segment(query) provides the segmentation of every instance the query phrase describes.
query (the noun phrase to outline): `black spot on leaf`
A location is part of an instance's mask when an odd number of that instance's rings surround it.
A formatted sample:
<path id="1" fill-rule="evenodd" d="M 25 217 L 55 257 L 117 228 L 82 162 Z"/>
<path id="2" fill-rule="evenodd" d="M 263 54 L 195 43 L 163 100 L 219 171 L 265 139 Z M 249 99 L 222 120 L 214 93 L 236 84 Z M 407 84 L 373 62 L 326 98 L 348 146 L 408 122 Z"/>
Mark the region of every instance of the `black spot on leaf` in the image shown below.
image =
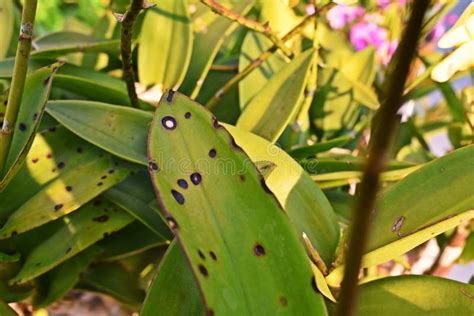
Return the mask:
<path id="1" fill-rule="evenodd" d="M 191 113 L 190 112 L 186 112 L 184 116 L 186 119 L 192 118 L 191 117 Z"/>
<path id="2" fill-rule="evenodd" d="M 59 162 L 57 166 L 59 169 L 63 169 L 65 167 L 65 163 L 63 162 Z"/>
<path id="3" fill-rule="evenodd" d="M 76 149 L 79 154 L 83 153 L 83 149 L 80 147 L 79 147 Z"/>
<path id="4" fill-rule="evenodd" d="M 181 188 L 186 189 L 188 188 L 188 184 L 186 180 L 182 179 L 179 179 L 177 182 L 177 183 Z"/>
<path id="5" fill-rule="evenodd" d="M 34 158 L 30 161 L 32 161 L 32 163 L 37 163 L 39 160 L 39 158 Z"/>
<path id="6" fill-rule="evenodd" d="M 206 277 L 209 275 L 207 270 L 203 265 L 199 265 L 198 268 L 201 274 Z"/>
<path id="7" fill-rule="evenodd" d="M 115 169 L 110 169 L 106 172 L 108 172 L 108 174 L 112 174 L 115 173 Z"/>
<path id="8" fill-rule="evenodd" d="M 174 90 L 170 89 L 167 96 L 167 101 L 168 103 L 172 103 L 175 92 Z"/>
<path id="9" fill-rule="evenodd" d="M 103 182 L 99 182 L 98 181 L 97 186 L 102 186 L 103 184 Z"/>
<path id="10" fill-rule="evenodd" d="M 69 247 L 66 249 L 66 253 L 69 253 L 72 249 L 73 248 Z"/>
<path id="11" fill-rule="evenodd" d="M 177 229 L 179 228 L 178 224 L 175 219 L 171 216 L 167 216 L 166 219 L 171 229 Z"/>
<path id="12" fill-rule="evenodd" d="M 212 251 L 210 251 L 209 254 L 211 258 L 215 261 L 217 261 L 217 257 L 215 253 Z"/>
<path id="13" fill-rule="evenodd" d="M 202 178 L 200 174 L 196 172 L 192 174 L 191 174 L 190 178 L 191 182 L 195 185 L 199 185 L 201 182 Z"/>
<path id="14" fill-rule="evenodd" d="M 108 215 L 103 215 L 93 218 L 93 221 L 101 223 L 107 222 L 109 218 Z"/>
<path id="15" fill-rule="evenodd" d="M 27 127 L 26 124 L 22 123 L 20 123 L 19 126 L 19 130 L 23 132 L 26 131 Z"/>
<path id="16" fill-rule="evenodd" d="M 104 175 L 100 178 L 103 180 L 105 180 L 107 177 L 107 175 Z"/>
<path id="17" fill-rule="evenodd" d="M 216 150 L 215 149 L 211 149 L 209 152 L 209 157 L 213 158 L 216 157 Z"/>
<path id="18" fill-rule="evenodd" d="M 198 250 L 198 254 L 201 259 L 205 260 L 205 256 L 201 250 Z"/>
<path id="19" fill-rule="evenodd" d="M 286 297 L 284 296 L 280 296 L 279 301 L 280 305 L 284 307 L 286 307 L 288 305 L 288 301 Z"/>
<path id="20" fill-rule="evenodd" d="M 73 190 L 72 186 L 66 186 L 66 190 L 67 192 L 71 192 Z"/>
<path id="21" fill-rule="evenodd" d="M 184 205 L 185 200 L 183 195 L 177 191 L 175 190 L 171 190 L 171 192 L 174 198 L 178 203 L 182 205 L 183 203 Z"/>
<path id="22" fill-rule="evenodd" d="M 267 253 L 266 252 L 264 248 L 261 244 L 256 244 L 254 247 L 254 252 L 256 256 L 263 256 Z"/>
<path id="23" fill-rule="evenodd" d="M 164 128 L 169 130 L 173 130 L 177 127 L 177 123 L 175 119 L 174 118 L 170 116 L 167 116 L 162 119 L 162 124 Z"/>
<path id="24" fill-rule="evenodd" d="M 150 170 L 153 171 L 158 171 L 159 169 L 158 165 L 155 162 L 151 161 L 150 161 L 148 165 Z"/>
<path id="25" fill-rule="evenodd" d="M 54 210 L 57 211 L 59 211 L 62 207 L 63 209 L 63 204 L 57 204 L 54 206 Z"/>

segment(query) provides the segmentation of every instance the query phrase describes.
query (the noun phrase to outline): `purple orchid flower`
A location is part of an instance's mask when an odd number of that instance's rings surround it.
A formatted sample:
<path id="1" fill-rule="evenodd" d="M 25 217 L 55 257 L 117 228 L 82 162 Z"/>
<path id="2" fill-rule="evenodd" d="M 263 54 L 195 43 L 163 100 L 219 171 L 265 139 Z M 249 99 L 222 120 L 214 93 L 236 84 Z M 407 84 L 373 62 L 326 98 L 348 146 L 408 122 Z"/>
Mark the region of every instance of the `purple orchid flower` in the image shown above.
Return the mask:
<path id="1" fill-rule="evenodd" d="M 336 5 L 328 11 L 327 16 L 328 21 L 332 29 L 342 29 L 348 24 L 352 22 L 357 18 L 363 16 L 365 12 L 364 8 L 360 6 Z"/>

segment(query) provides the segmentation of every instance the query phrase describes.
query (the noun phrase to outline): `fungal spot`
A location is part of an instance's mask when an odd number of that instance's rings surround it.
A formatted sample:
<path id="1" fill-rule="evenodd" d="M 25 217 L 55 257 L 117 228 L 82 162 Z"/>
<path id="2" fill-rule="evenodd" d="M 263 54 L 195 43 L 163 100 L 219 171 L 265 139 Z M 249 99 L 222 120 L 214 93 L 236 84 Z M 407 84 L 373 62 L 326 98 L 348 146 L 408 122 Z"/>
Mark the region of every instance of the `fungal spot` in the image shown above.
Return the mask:
<path id="1" fill-rule="evenodd" d="M 26 125 L 27 124 L 21 123 L 19 125 L 19 130 L 23 132 L 26 131 L 27 128 Z"/>
<path id="2" fill-rule="evenodd" d="M 403 216 L 399 216 L 401 217 L 397 218 L 392 226 L 391 230 L 392 232 L 396 232 L 399 238 L 401 238 L 401 235 L 400 230 L 405 220 L 405 217 Z"/>
<path id="3" fill-rule="evenodd" d="M 208 272 L 206 268 L 202 265 L 199 265 L 198 268 L 202 275 L 206 277 L 208 276 Z"/>
<path id="4" fill-rule="evenodd" d="M 167 101 L 168 103 L 172 103 L 175 92 L 174 90 L 170 89 L 167 96 Z"/>
<path id="5" fill-rule="evenodd" d="M 174 130 L 176 128 L 177 124 L 176 120 L 172 117 L 171 116 L 167 116 L 162 119 L 162 124 L 166 129 L 170 130 Z"/>
<path id="6" fill-rule="evenodd" d="M 18 235 L 17 231 L 12 231 L 11 236 L 12 237 L 14 237 Z"/>
<path id="7" fill-rule="evenodd" d="M 115 173 L 115 169 L 110 169 L 106 172 L 108 172 L 108 174 L 112 174 Z"/>
<path id="8" fill-rule="evenodd" d="M 47 159 L 51 159 L 52 158 L 52 154 L 50 153 L 49 152 L 46 156 Z"/>
<path id="9" fill-rule="evenodd" d="M 245 179 L 245 175 L 240 175 L 239 177 L 242 182 L 244 182 L 246 178 Z"/>
<path id="10" fill-rule="evenodd" d="M 42 263 L 38 262 L 36 263 L 35 264 L 36 268 L 37 267 L 41 265 L 41 264 Z"/>
<path id="11" fill-rule="evenodd" d="M 281 306 L 286 307 L 288 305 L 288 301 L 286 297 L 282 296 L 279 297 L 279 302 Z"/>
<path id="12" fill-rule="evenodd" d="M 53 173 L 56 172 L 56 168 L 54 168 L 50 171 Z"/>
<path id="13" fill-rule="evenodd" d="M 210 251 L 209 254 L 211 258 L 215 261 L 217 261 L 217 257 L 215 253 L 212 251 Z"/>
<path id="14" fill-rule="evenodd" d="M 198 249 L 198 254 L 201 259 L 205 260 L 205 256 L 200 249 L 199 251 Z"/>
<path id="15" fill-rule="evenodd" d="M 190 178 L 192 183 L 195 185 L 199 185 L 201 182 L 202 178 L 200 174 L 196 172 L 196 173 L 191 174 Z"/>
<path id="16" fill-rule="evenodd" d="M 170 216 L 167 216 L 166 219 L 170 228 L 174 230 L 174 229 L 178 229 L 179 228 L 178 224 L 174 218 Z"/>
<path id="17" fill-rule="evenodd" d="M 184 205 L 185 200 L 183 195 L 177 191 L 175 190 L 171 190 L 171 192 L 174 198 L 177 202 L 177 203 L 182 205 L 183 203 Z"/>
<path id="18" fill-rule="evenodd" d="M 190 112 L 186 112 L 184 116 L 186 119 L 192 118 L 191 117 L 191 113 Z"/>
<path id="19" fill-rule="evenodd" d="M 260 181 L 262 187 L 266 193 L 270 193 L 270 194 L 272 193 L 270 189 L 268 187 L 264 179 L 262 177 Z"/>
<path id="20" fill-rule="evenodd" d="M 93 218 L 93 221 L 101 223 L 107 222 L 109 218 L 108 215 L 103 215 Z"/>
<path id="21" fill-rule="evenodd" d="M 83 153 L 83 149 L 80 147 L 79 147 L 76 149 L 79 154 Z"/>
<path id="22" fill-rule="evenodd" d="M 158 171 L 159 169 L 158 165 L 154 162 L 152 161 L 151 160 L 148 164 L 149 169 L 152 171 Z"/>
<path id="23" fill-rule="evenodd" d="M 63 206 L 63 204 L 57 204 L 54 206 L 54 210 L 56 211 L 59 211 Z"/>
<path id="24" fill-rule="evenodd" d="M 57 166 L 58 166 L 59 169 L 63 169 L 65 167 L 65 163 L 63 162 L 59 162 Z"/>
<path id="25" fill-rule="evenodd" d="M 101 178 L 102 180 L 103 178 L 103 180 L 107 178 L 107 175 L 103 175 Z"/>
<path id="26" fill-rule="evenodd" d="M 181 188 L 186 189 L 188 188 L 188 184 L 186 180 L 182 179 L 179 179 L 177 182 L 177 183 Z"/>
<path id="27" fill-rule="evenodd" d="M 256 244 L 254 247 L 254 252 L 256 256 L 264 256 L 265 254 L 265 250 L 263 246 L 259 244 Z"/>
<path id="28" fill-rule="evenodd" d="M 102 186 L 103 184 L 103 182 L 99 182 L 98 181 L 97 186 Z"/>
<path id="29" fill-rule="evenodd" d="M 213 124 L 214 128 L 218 129 L 217 128 L 219 127 L 219 123 L 216 117 L 213 117 Z"/>
<path id="30" fill-rule="evenodd" d="M 34 158 L 30 161 L 32 161 L 32 163 L 37 163 L 39 160 L 39 158 Z"/>
<path id="31" fill-rule="evenodd" d="M 72 186 L 66 186 L 66 190 L 67 192 L 71 192 L 73 190 Z"/>
<path id="32" fill-rule="evenodd" d="M 213 158 L 216 157 L 216 150 L 215 149 L 211 149 L 209 152 L 209 157 Z"/>

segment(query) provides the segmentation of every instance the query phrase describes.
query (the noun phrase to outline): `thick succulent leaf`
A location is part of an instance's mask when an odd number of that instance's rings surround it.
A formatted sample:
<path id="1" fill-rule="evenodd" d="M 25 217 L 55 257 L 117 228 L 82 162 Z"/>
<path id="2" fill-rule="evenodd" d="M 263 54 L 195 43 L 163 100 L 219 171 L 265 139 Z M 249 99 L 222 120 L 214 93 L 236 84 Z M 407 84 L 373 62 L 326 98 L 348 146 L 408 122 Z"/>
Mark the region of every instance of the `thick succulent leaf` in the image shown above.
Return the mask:
<path id="1" fill-rule="evenodd" d="M 360 295 L 356 315 L 365 316 L 379 315 L 390 316 L 408 315 L 427 316 L 440 316 L 453 315 L 466 316 L 474 314 L 474 306 L 473 302 L 474 290 L 474 286 L 442 278 L 438 278 L 430 276 L 416 276 L 401 276 L 384 278 L 361 285 L 360 290 Z"/>
<path id="2" fill-rule="evenodd" d="M 114 162 L 112 158 L 84 142 L 62 129 L 53 132 L 49 132 L 37 135 L 26 163 L 0 196 L 0 219 L 7 222 L 0 231 L 0 235 L 4 238 L 13 234 L 27 231 L 75 210 L 85 203 L 125 178 L 129 171 L 129 167 L 120 163 Z"/>
<path id="3" fill-rule="evenodd" d="M 165 94 L 156 112 L 149 138 L 149 168 L 159 199 L 171 225 L 181 244 L 204 297 L 207 311 L 213 311 L 218 314 L 225 313 L 229 315 L 276 313 L 293 314 L 297 313 L 324 314 L 325 308 L 321 297 L 312 288 L 312 271 L 304 251 L 288 219 L 262 177 L 256 170 L 248 157 L 225 129 L 205 109 L 181 94 L 172 92 Z M 230 166 L 222 161 L 231 162 Z M 186 166 L 181 163 L 187 161 Z"/>
<path id="4" fill-rule="evenodd" d="M 258 93 L 267 85 L 268 81 L 280 71 L 287 63 L 287 61 L 282 53 L 279 50 L 274 53 L 257 68 L 239 82 L 239 88 L 240 108 L 243 110 Z M 248 32 L 242 44 L 239 60 L 239 72 L 241 72 L 250 64 L 260 56 L 260 55 L 273 44 L 262 34 L 258 34 L 253 32 Z"/>
<path id="5" fill-rule="evenodd" d="M 2 300 L 0 300 L 0 315 L 5 316 L 17 316 L 17 313 L 7 304 Z"/>
<path id="6" fill-rule="evenodd" d="M 153 188 L 148 175 L 144 172 L 141 172 L 129 177 L 124 181 L 113 187 L 104 193 L 103 196 L 110 200 L 113 203 L 119 206 L 128 212 L 157 235 L 163 239 L 169 241 L 173 239 L 173 235 L 165 222 L 161 212 L 158 212 L 148 206 L 151 201 L 155 199 Z"/>
<path id="7" fill-rule="evenodd" d="M 13 177 L 15 173 L 19 170 L 25 159 L 31 146 L 40 123 L 50 92 L 54 75 L 62 63 L 57 63 L 38 70 L 27 76 L 24 89 L 24 94 L 22 98 L 10 148 L 8 154 L 5 169 L 5 176 L 0 183 L 0 187 L 4 187 Z"/>
<path id="8" fill-rule="evenodd" d="M 194 39 L 190 65 L 180 89 L 185 95 L 197 95 L 212 64 L 219 50 L 227 36 L 231 34 L 236 28 L 238 24 L 227 18 L 216 14 L 208 9 L 204 11 L 203 16 L 193 17 L 195 20 L 199 19 L 198 28 L 194 34 Z M 221 4 L 228 7 L 233 11 L 241 15 L 246 15 L 254 0 L 243 0 L 245 1 L 232 2 L 232 6 L 225 2 Z"/>
<path id="9" fill-rule="evenodd" d="M 14 24 L 15 23 L 14 8 L 13 2 L 10 0 L 0 0 L 0 29 L 2 30 L 0 33 L 0 60 L 6 56 L 10 43 L 11 38 L 13 34 Z"/>
<path id="10" fill-rule="evenodd" d="M 82 275 L 82 279 L 80 287 L 90 290 L 99 291 L 110 295 L 122 302 L 130 306 L 134 309 L 138 309 L 145 296 L 144 291 L 139 287 L 138 279 L 119 262 L 111 262 L 109 263 L 102 263 L 94 266 L 89 269 Z"/>
<path id="11" fill-rule="evenodd" d="M 410 234 L 427 225 L 470 209 L 474 209 L 474 187 L 471 182 L 474 177 L 474 144 L 452 152 L 425 165 L 388 189 L 383 195 L 377 209 L 367 250 L 373 250 L 398 239 L 398 235 L 404 236 Z M 395 231 L 394 226 L 401 222 L 399 226 Z M 418 191 L 423 187 L 423 195 Z"/>
<path id="12" fill-rule="evenodd" d="M 76 212 L 61 219 L 62 223 L 62 227 L 40 244 L 28 255 L 22 268 L 18 274 L 11 282 L 14 283 L 23 283 L 36 277 L 48 271 L 102 239 L 107 235 L 120 229 L 133 221 L 133 218 L 126 212 L 105 201 L 96 200 L 87 204 Z"/>
<path id="13" fill-rule="evenodd" d="M 63 263 L 56 268 L 40 277 L 37 281 L 38 289 L 33 298 L 33 305 L 38 308 L 47 306 L 62 298 L 67 292 L 73 288 L 75 284 L 79 281 L 80 275 L 87 267 L 100 250 L 100 248 L 92 246 Z"/>
<path id="14" fill-rule="evenodd" d="M 362 262 L 362 267 L 365 268 L 377 265 L 398 257 L 432 238 L 457 226 L 468 220 L 474 218 L 474 211 L 468 211 L 461 214 L 439 222 L 432 224 L 427 227 L 407 236 L 404 236 L 399 239 L 379 248 L 366 253 L 363 257 Z M 342 264 L 332 271 L 326 278 L 328 284 L 335 287 L 339 286 L 343 277 L 344 267 Z"/>
<path id="15" fill-rule="evenodd" d="M 161 262 L 156 275 L 149 289 L 140 314 L 143 316 L 154 316 L 159 314 L 166 315 L 184 316 L 189 315 L 204 315 L 204 307 L 192 273 L 187 263 L 183 253 L 176 241 L 173 241 Z"/>
<path id="16" fill-rule="evenodd" d="M 118 232 L 117 232 L 109 236 L 99 243 L 98 244 L 103 250 L 100 260 L 107 261 L 116 260 L 140 253 L 152 248 L 169 245 L 169 241 L 158 235 L 154 232 L 147 228 L 142 223 L 135 221 Z"/>
<path id="17" fill-rule="evenodd" d="M 270 161 L 278 167 L 267 179 L 267 185 L 275 194 L 297 228 L 299 235 L 304 231 L 327 264 L 331 263 L 333 253 L 338 241 L 339 234 L 334 214 L 322 192 L 306 173 L 299 167 L 297 163 L 280 149 L 259 137 L 231 126 L 225 125 L 254 162 L 263 161 Z M 122 108 L 97 103 L 89 106 L 87 102 L 75 102 L 67 107 L 58 107 L 59 111 L 70 110 L 67 116 L 61 116 L 51 104 L 66 104 L 70 101 L 57 101 L 49 103 L 47 110 L 63 124 L 68 128 L 93 143 L 128 160 L 134 160 L 142 155 L 143 148 L 146 147 L 144 126 L 148 126 L 150 121 L 145 122 L 144 118 L 151 115 L 143 111 L 126 109 L 123 113 L 128 115 L 120 115 Z M 142 204 L 146 199 L 140 198 L 141 202 L 130 196 L 129 192 L 133 192 L 136 199 L 138 192 L 132 188 L 139 188 L 142 193 L 147 189 L 143 185 L 147 180 L 134 180 L 130 178 L 106 192 L 106 196 L 131 213 L 149 228 L 156 231 L 161 231 L 159 219 Z M 133 129 L 134 138 L 127 141 L 127 148 L 120 146 L 111 147 L 109 140 L 116 138 L 115 131 L 119 130 L 124 133 Z M 116 118 L 109 126 L 104 125 L 102 118 L 112 116 Z M 147 161 L 136 161 L 143 164 Z M 137 173 L 136 178 L 142 177 Z M 93 129 L 87 127 L 92 125 Z M 84 120 L 79 119 L 84 116 Z"/>
<path id="18" fill-rule="evenodd" d="M 152 117 L 151 113 L 131 108 L 115 106 L 108 104 L 86 101 L 54 101 L 48 102 L 47 108 L 47 112 L 59 122 L 75 133 L 93 144 L 102 148 L 122 158 L 141 164 L 146 164 L 146 132 Z"/>
<path id="19" fill-rule="evenodd" d="M 69 32 L 61 32 L 51 33 L 37 39 L 34 42 L 36 49 L 31 55 L 35 57 L 45 57 L 52 58 L 67 54 L 67 53 L 82 52 L 97 52 L 118 53 L 120 50 L 120 40 L 101 40 L 82 33 L 73 32 Z"/>
<path id="20" fill-rule="evenodd" d="M 267 84 L 250 102 L 245 108 L 237 123 L 238 127 L 252 132 L 272 142 L 276 141 L 297 111 L 305 85 L 308 72 L 312 63 L 313 55 L 313 50 L 307 50 L 279 71 L 275 76 L 271 78 Z"/>
<path id="21" fill-rule="evenodd" d="M 267 184 L 284 208 L 300 237 L 305 233 L 326 264 L 330 266 L 339 238 L 339 228 L 337 224 L 336 217 L 325 195 L 314 182 L 291 157 L 281 149 L 262 138 L 229 125 L 225 125 L 236 141 L 245 151 L 254 162 L 263 161 L 270 161 L 274 166 L 273 170 L 265 178 Z"/>
<path id="22" fill-rule="evenodd" d="M 138 72 L 140 82 L 145 85 L 157 84 L 164 88 L 177 88 L 183 80 L 191 59 L 193 36 L 192 29 L 188 13 L 186 0 L 177 0 L 173 1 L 156 1 L 157 7 L 152 9 L 147 10 L 143 23 L 139 39 L 138 60 Z"/>
<path id="23" fill-rule="evenodd" d="M 5 79 L 11 78 L 13 74 L 14 65 L 15 61 L 14 57 L 10 57 L 0 61 L 0 78 Z M 30 73 L 37 69 L 51 64 L 55 62 L 55 60 L 53 59 L 39 58 L 31 58 L 29 59 L 28 68 L 28 72 Z"/>
<path id="24" fill-rule="evenodd" d="M 355 138 L 352 136 L 342 136 L 328 141 L 318 143 L 313 145 L 300 147 L 298 148 L 292 149 L 289 153 L 293 158 L 298 159 L 306 158 L 307 157 L 314 156 L 319 153 L 327 151 L 335 147 L 339 147 L 344 145 Z"/>

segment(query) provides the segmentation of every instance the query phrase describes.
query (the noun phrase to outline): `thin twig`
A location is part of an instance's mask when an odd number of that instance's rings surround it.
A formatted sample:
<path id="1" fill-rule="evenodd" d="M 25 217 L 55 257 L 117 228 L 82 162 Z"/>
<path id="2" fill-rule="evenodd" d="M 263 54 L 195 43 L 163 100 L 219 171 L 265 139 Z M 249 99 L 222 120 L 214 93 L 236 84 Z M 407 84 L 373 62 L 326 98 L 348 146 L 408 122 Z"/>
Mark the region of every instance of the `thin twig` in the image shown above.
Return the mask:
<path id="1" fill-rule="evenodd" d="M 8 102 L 5 116 L 3 121 L 3 125 L 0 134 L 0 175 L 2 175 L 4 170 L 7 157 L 11 143 L 16 122 L 19 111 L 25 83 L 28 67 L 28 62 L 30 54 L 37 4 L 37 0 L 25 0 L 23 8 L 18 47 L 16 53 L 14 69 L 8 98 Z"/>
<path id="2" fill-rule="evenodd" d="M 135 108 L 139 107 L 138 97 L 135 88 L 135 74 L 132 62 L 132 41 L 133 27 L 136 19 L 140 12 L 144 7 L 144 0 L 133 0 L 124 15 L 117 19 L 122 23 L 121 32 L 121 53 L 123 65 L 123 78 L 126 83 L 127 89 L 131 104 Z"/>
<path id="3" fill-rule="evenodd" d="M 210 8 L 214 12 L 227 18 L 238 23 L 243 26 L 256 32 L 264 34 L 269 40 L 289 58 L 293 58 L 293 54 L 291 50 L 285 45 L 285 41 L 279 38 L 271 29 L 268 23 L 262 24 L 254 20 L 249 19 L 225 7 L 214 0 L 201 0 L 202 3 Z"/>
<path id="4" fill-rule="evenodd" d="M 225 84 L 222 88 L 217 91 L 211 99 L 207 102 L 206 106 L 212 110 L 218 103 L 221 98 L 225 94 L 238 83 L 242 80 L 254 70 L 257 68 L 275 52 L 279 48 L 275 45 L 273 45 L 264 52 L 257 58 L 253 61 L 244 69 L 235 76 Z M 316 16 L 314 14 L 307 17 L 300 23 L 283 37 L 282 40 L 284 42 L 288 41 L 298 34 L 304 27 L 308 23 Z"/>
<path id="5" fill-rule="evenodd" d="M 397 123 L 397 118 L 396 114 L 401 105 L 402 98 L 405 82 L 409 72 L 411 62 L 416 50 L 418 39 L 420 35 L 424 16 L 429 4 L 430 0 L 419 0 L 413 2 L 412 12 L 400 44 L 397 63 L 391 74 L 387 92 L 387 98 L 379 110 L 378 115 L 379 120 L 369 146 L 368 158 L 364 170 L 364 175 L 360 187 L 359 195 L 356 201 L 354 212 L 354 217 L 350 232 L 349 245 L 341 291 L 336 316 L 346 316 L 355 315 L 358 290 L 358 277 L 361 265 L 361 260 L 366 247 L 374 208 L 379 187 L 379 178 L 384 166 Z"/>

